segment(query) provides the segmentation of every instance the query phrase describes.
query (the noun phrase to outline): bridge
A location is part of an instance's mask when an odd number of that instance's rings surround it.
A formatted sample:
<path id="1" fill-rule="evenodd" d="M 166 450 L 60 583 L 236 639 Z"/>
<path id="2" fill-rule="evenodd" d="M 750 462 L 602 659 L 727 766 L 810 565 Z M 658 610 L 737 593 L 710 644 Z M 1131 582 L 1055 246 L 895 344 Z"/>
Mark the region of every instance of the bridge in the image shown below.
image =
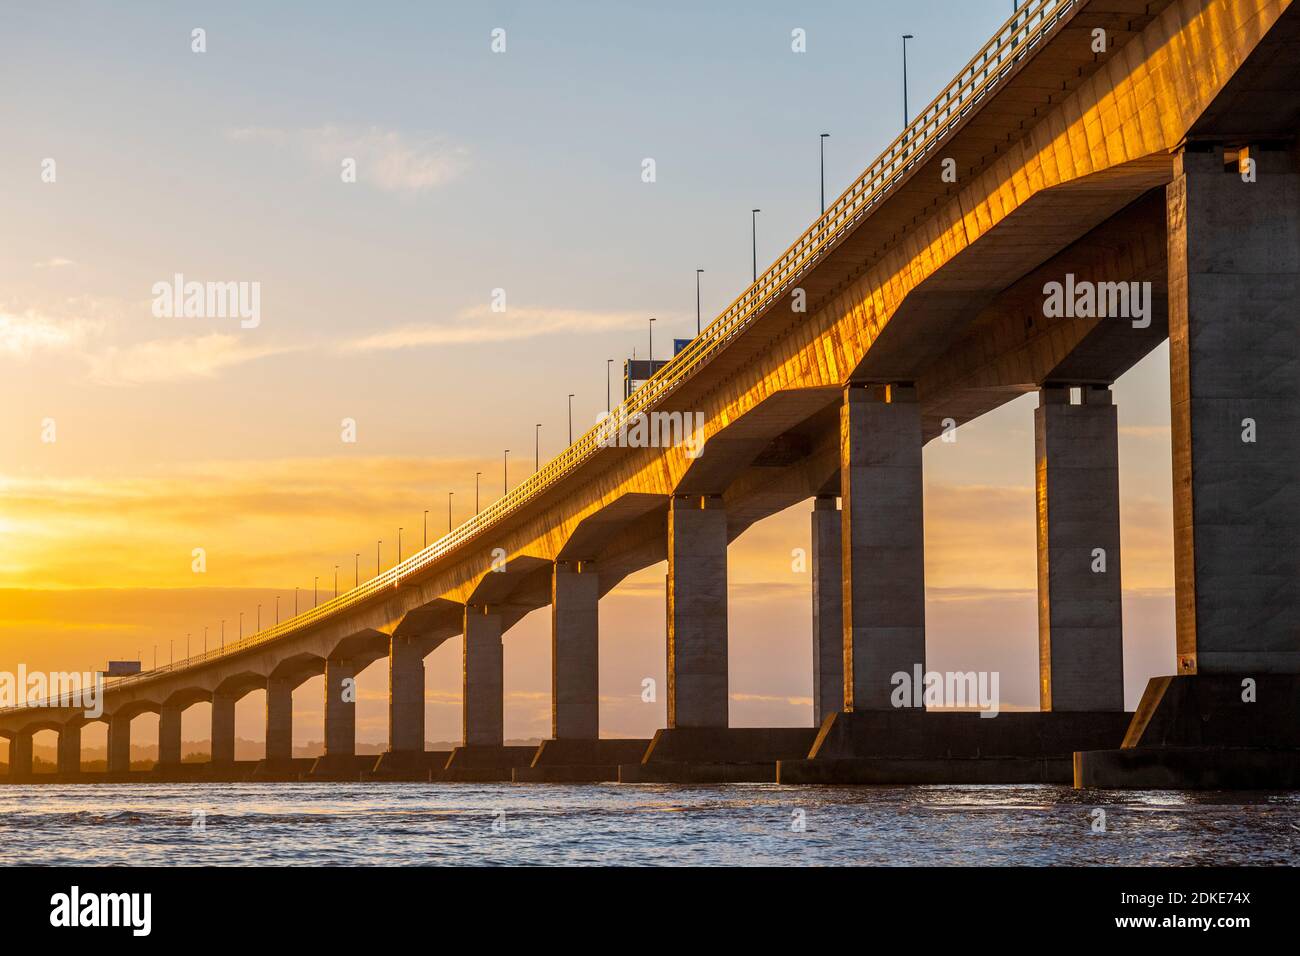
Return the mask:
<path id="1" fill-rule="evenodd" d="M 107 685 L 108 779 L 129 779 L 131 719 L 146 711 L 159 714 L 159 774 L 467 780 L 776 780 L 784 782 L 1070 782 L 1080 786 L 1300 786 L 1300 176 L 1300 15 L 1289 0 L 1029 0 L 839 198 L 696 339 L 598 426 L 494 504 L 427 548 L 335 599 L 220 649 Z M 927 442 L 1029 392 L 1034 392 L 1041 711 L 996 717 L 895 706 L 891 676 L 925 666 L 922 449 Z M 815 728 L 728 728 L 727 545 L 756 521 L 812 498 Z M 1170 676 L 1152 680 L 1135 714 L 1124 712 L 1116 380 L 1166 339 L 1170 340 L 1177 652 Z M 598 600 L 634 571 L 667 560 L 667 725 L 650 741 L 602 740 L 598 723 Z M 552 619 L 553 736 L 536 749 L 503 746 L 502 636 L 527 613 L 549 605 Z M 79 770 L 83 710 L 56 699 L 0 712 L 13 781 L 32 779 L 32 735 L 51 728 L 59 734 L 57 779 L 104 779 Z M 464 744 L 448 754 L 424 752 L 423 659 L 441 643 L 463 634 Z M 342 689 L 363 669 L 386 659 L 391 681 L 389 749 L 378 758 L 355 755 L 355 706 Z M 325 677 L 325 756 L 305 765 L 292 757 L 293 688 L 319 674 Z M 266 690 L 266 758 L 253 768 L 235 766 L 234 704 L 253 689 Z M 181 768 L 181 713 L 202 700 L 212 703 L 211 766 Z M 647 420 L 699 415 L 704 445 L 630 441 Z"/>

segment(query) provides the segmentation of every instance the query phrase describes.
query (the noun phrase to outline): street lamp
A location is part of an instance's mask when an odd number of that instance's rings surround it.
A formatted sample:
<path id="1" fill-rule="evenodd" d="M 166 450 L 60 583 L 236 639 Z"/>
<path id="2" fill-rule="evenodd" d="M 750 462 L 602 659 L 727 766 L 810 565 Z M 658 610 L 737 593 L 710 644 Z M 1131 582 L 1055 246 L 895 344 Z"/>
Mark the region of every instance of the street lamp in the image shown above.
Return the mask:
<path id="1" fill-rule="evenodd" d="M 535 426 L 535 473 L 539 471 L 540 455 L 540 430 L 541 424 L 537 423 Z"/>
<path id="2" fill-rule="evenodd" d="M 701 331 L 701 298 L 700 277 L 704 270 L 696 268 L 697 304 L 697 337 Z"/>
<path id="3" fill-rule="evenodd" d="M 382 539 L 377 540 L 376 557 L 376 577 L 378 577 L 380 570 L 380 563 L 381 559 L 380 554 L 380 550 L 382 543 Z"/>
<path id="4" fill-rule="evenodd" d="M 820 159 L 821 205 L 821 211 L 824 215 L 826 209 L 825 190 L 824 155 L 824 150 L 825 140 L 831 134 L 825 133 L 819 134 L 820 152 Z"/>
<path id="5" fill-rule="evenodd" d="M 205 656 L 207 651 L 207 645 L 208 627 L 204 626 L 203 648 Z"/>
<path id="6" fill-rule="evenodd" d="M 222 619 L 220 623 L 220 648 L 224 650 L 224 619 Z"/>
<path id="7" fill-rule="evenodd" d="M 612 366 L 614 359 L 607 359 L 607 414 L 612 414 L 611 384 L 611 378 Z"/>
<path id="8" fill-rule="evenodd" d="M 480 508 L 479 484 L 482 472 L 475 472 L 475 515 L 478 515 Z"/>
<path id="9" fill-rule="evenodd" d="M 448 492 L 448 531 L 451 532 L 453 527 L 452 520 L 452 499 L 455 492 Z"/>
<path id="10" fill-rule="evenodd" d="M 242 640 L 242 624 L 244 613 L 243 611 L 239 611 L 239 640 L 243 641 Z"/>
<path id="11" fill-rule="evenodd" d="M 649 344 L 648 357 L 650 364 L 647 377 L 652 376 L 653 372 L 653 325 L 656 320 L 654 317 L 649 317 Z"/>
<path id="12" fill-rule="evenodd" d="M 573 443 L 573 438 L 572 434 L 573 430 L 572 423 L 572 400 L 575 396 L 574 393 L 568 393 L 568 443 L 571 447 Z"/>
<path id="13" fill-rule="evenodd" d="M 503 451 L 503 497 L 508 491 L 508 462 L 509 448 Z"/>
<path id="14" fill-rule="evenodd" d="M 299 612 L 299 587 L 295 585 L 294 594 L 294 616 L 296 617 Z"/>
<path id="15" fill-rule="evenodd" d="M 752 281 L 756 284 L 757 276 L 756 234 L 756 215 L 762 210 L 756 208 L 751 210 L 752 230 L 752 262 L 753 276 Z"/>
<path id="16" fill-rule="evenodd" d="M 427 521 L 428 509 L 425 509 L 423 513 L 423 528 L 422 547 L 427 548 Z"/>
<path id="17" fill-rule="evenodd" d="M 403 528 L 399 527 L 397 530 L 397 564 L 402 563 L 402 536 Z"/>
<path id="18" fill-rule="evenodd" d="M 280 595 L 277 594 L 275 600 L 275 621 L 278 626 L 280 619 L 280 612 L 279 608 L 280 600 Z"/>
<path id="19" fill-rule="evenodd" d="M 902 35 L 903 59 L 903 95 L 904 117 L 904 128 L 906 128 L 910 122 L 908 104 L 907 53 L 906 41 L 915 37 L 912 34 Z"/>
<path id="20" fill-rule="evenodd" d="M 335 564 L 334 569 L 334 598 L 337 599 L 338 595 L 338 570 L 339 566 Z"/>
<path id="21" fill-rule="evenodd" d="M 318 605 L 318 576 L 313 576 L 313 609 Z"/>
<path id="22" fill-rule="evenodd" d="M 359 587 L 359 553 L 354 553 L 354 588 Z"/>

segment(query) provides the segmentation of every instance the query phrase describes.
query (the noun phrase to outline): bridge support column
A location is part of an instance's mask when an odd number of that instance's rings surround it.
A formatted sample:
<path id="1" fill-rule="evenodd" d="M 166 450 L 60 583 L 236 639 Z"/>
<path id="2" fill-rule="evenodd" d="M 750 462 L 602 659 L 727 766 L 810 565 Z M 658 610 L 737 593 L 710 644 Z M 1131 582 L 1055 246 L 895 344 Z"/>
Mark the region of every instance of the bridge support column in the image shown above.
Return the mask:
<path id="1" fill-rule="evenodd" d="M 502 616 L 486 607 L 467 605 L 465 609 L 463 669 L 463 738 L 465 746 L 504 746 L 503 664 Z"/>
<path id="2" fill-rule="evenodd" d="M 268 679 L 266 691 L 265 758 L 268 761 L 286 761 L 292 758 L 293 724 L 293 711 L 292 686 L 288 679 L 272 677 Z"/>
<path id="3" fill-rule="evenodd" d="M 1300 337 L 1296 330 L 1295 304 L 1300 298 L 1300 183 L 1294 153 L 1253 150 L 1255 182 L 1225 171 L 1221 150 L 1181 153 L 1168 191 L 1169 313 L 1178 673 L 1300 673 L 1300 467 Z"/>
<path id="4" fill-rule="evenodd" d="M 728 660 L 727 518 L 720 496 L 693 497 L 672 497 L 668 514 L 667 645 L 667 724 L 669 728 L 690 727 L 725 728 L 729 723 Z"/>
<path id="5" fill-rule="evenodd" d="M 343 756 L 353 756 L 355 752 L 355 668 L 351 661 L 327 659 L 325 670 L 324 712 L 325 716 L 325 753 L 326 757 Z"/>
<path id="6" fill-rule="evenodd" d="M 164 704 L 159 713 L 158 730 L 159 738 L 157 763 L 159 767 L 175 767 L 180 765 L 182 756 L 181 725 L 182 710 L 177 706 Z"/>
<path id="7" fill-rule="evenodd" d="M 21 730 L 10 739 L 9 762 L 9 776 L 16 779 L 31 777 L 33 770 L 33 734 Z"/>
<path id="8" fill-rule="evenodd" d="M 1039 612 L 1040 706 L 1043 711 L 1122 711 L 1124 705 L 1117 413 L 1108 387 L 1082 387 L 1082 404 L 1071 404 L 1069 387 L 1051 386 L 1041 389 L 1039 407 L 1035 409 L 1038 604 Z"/>
<path id="9" fill-rule="evenodd" d="M 235 698 L 228 694 L 218 692 L 213 695 L 211 714 L 211 732 L 210 736 L 211 756 L 211 763 L 215 765 L 232 765 L 235 760 Z"/>
<path id="10" fill-rule="evenodd" d="M 554 565 L 552 587 L 553 737 L 557 739 L 595 739 L 599 737 L 598 607 L 599 597 L 599 579 L 594 565 L 589 562 L 560 562 Z"/>
<path id="11" fill-rule="evenodd" d="M 910 673 L 925 661 L 924 550 L 921 414 L 914 387 L 890 385 L 847 388 L 841 412 L 841 491 L 844 709 L 849 710 L 891 710 L 892 674 Z"/>
<path id="12" fill-rule="evenodd" d="M 130 769 L 131 719 L 124 715 L 113 715 L 108 722 L 107 747 L 107 771 L 112 774 L 128 773 Z"/>
<path id="13" fill-rule="evenodd" d="M 811 517 L 813 633 L 813 724 L 819 727 L 827 715 L 842 710 L 845 701 L 843 676 L 844 644 L 841 568 L 841 516 L 834 496 L 817 496 Z"/>
<path id="14" fill-rule="evenodd" d="M 422 647 L 413 638 L 393 636 L 390 641 L 390 694 L 389 707 L 390 729 L 389 752 L 424 752 L 424 685 L 425 673 Z"/>
<path id="15" fill-rule="evenodd" d="M 58 745 L 57 768 L 58 773 L 62 775 L 68 775 L 80 773 L 81 741 L 81 725 L 69 722 L 60 729 Z"/>

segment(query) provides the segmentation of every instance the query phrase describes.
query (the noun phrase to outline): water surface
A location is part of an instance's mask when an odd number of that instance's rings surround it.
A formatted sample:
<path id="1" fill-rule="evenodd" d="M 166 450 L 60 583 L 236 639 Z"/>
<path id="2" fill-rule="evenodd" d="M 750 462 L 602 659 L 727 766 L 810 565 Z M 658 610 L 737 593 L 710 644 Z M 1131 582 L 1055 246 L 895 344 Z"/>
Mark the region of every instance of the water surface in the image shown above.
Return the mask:
<path id="1" fill-rule="evenodd" d="M 1300 863 L 1300 793 L 1178 792 L 1082 792 L 1059 786 L 788 787 L 773 785 L 712 786 L 304 783 L 256 784 L 0 786 L 0 864 L 317 865 L 511 864 L 728 865 L 1271 865 Z M 1095 809 L 1105 810 L 1106 832 L 1094 832 Z"/>

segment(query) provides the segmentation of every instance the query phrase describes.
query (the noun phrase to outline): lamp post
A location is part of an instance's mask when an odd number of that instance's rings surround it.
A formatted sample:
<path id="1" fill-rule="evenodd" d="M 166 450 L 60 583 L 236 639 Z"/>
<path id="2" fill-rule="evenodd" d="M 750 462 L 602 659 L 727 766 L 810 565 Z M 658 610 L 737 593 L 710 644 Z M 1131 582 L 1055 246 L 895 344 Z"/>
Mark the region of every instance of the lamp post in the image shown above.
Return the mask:
<path id="1" fill-rule="evenodd" d="M 275 621 L 278 626 L 280 619 L 279 603 L 280 605 L 280 595 L 277 594 L 275 600 Z"/>
<path id="2" fill-rule="evenodd" d="M 607 359 L 607 414 L 612 414 L 611 381 L 612 366 L 614 359 Z"/>
<path id="3" fill-rule="evenodd" d="M 376 557 L 376 577 L 378 577 L 380 570 L 381 557 L 380 556 L 380 551 L 382 543 L 382 539 L 377 540 Z"/>
<path id="4" fill-rule="evenodd" d="M 568 444 L 572 447 L 573 441 L 572 410 L 572 400 L 575 396 L 574 393 L 568 393 Z"/>
<path id="5" fill-rule="evenodd" d="M 508 462 L 509 448 L 503 451 L 503 496 L 508 493 Z"/>
<path id="6" fill-rule="evenodd" d="M 653 376 L 653 325 L 656 320 L 654 317 L 649 317 L 649 338 L 648 359 L 650 363 L 647 377 Z"/>
<path id="7" fill-rule="evenodd" d="M 224 650 L 224 619 L 221 619 L 220 626 L 220 649 Z"/>
<path id="8" fill-rule="evenodd" d="M 478 515 L 480 508 L 480 502 L 479 485 L 482 472 L 475 472 L 475 515 Z"/>
<path id="9" fill-rule="evenodd" d="M 339 566 L 335 564 L 334 569 L 334 598 L 337 599 L 338 595 L 338 570 Z"/>
<path id="10" fill-rule="evenodd" d="M 910 120 L 908 106 L 908 88 L 907 65 L 907 41 L 915 37 L 910 34 L 902 35 L 903 59 L 903 97 L 904 119 L 904 129 L 908 126 Z"/>
<path id="11" fill-rule="evenodd" d="M 448 532 L 450 533 L 453 527 L 452 520 L 452 499 L 455 492 L 448 492 Z"/>
<path id="12" fill-rule="evenodd" d="M 751 210 L 752 236 L 752 272 L 753 274 L 752 281 L 756 284 L 757 276 L 756 234 L 756 215 L 762 211 L 756 208 Z"/>
<path id="13" fill-rule="evenodd" d="M 244 613 L 243 611 L 239 611 L 239 640 L 243 641 L 242 640 L 242 624 Z"/>
<path id="14" fill-rule="evenodd" d="M 397 530 L 397 564 L 400 564 L 402 560 L 402 536 L 403 528 L 399 527 Z"/>
<path id="15" fill-rule="evenodd" d="M 824 149 L 825 141 L 830 134 L 826 133 L 819 134 L 820 154 L 820 185 L 821 211 L 824 215 L 826 209 L 825 190 L 824 155 Z"/>
<path id="16" fill-rule="evenodd" d="M 701 333 L 701 276 L 704 270 L 697 268 L 695 271 L 696 275 L 697 307 L 697 336 Z"/>
<path id="17" fill-rule="evenodd" d="M 294 616 L 296 617 L 299 612 L 299 587 L 295 585 L 294 592 Z"/>
<path id="18" fill-rule="evenodd" d="M 207 646 L 208 626 L 204 626 L 203 643 L 203 651 L 206 656 Z"/>
<path id="19" fill-rule="evenodd" d="M 354 588 L 359 587 L 359 559 L 360 553 L 354 553 Z"/>
<path id="20" fill-rule="evenodd" d="M 313 576 L 313 609 L 318 605 L 318 576 Z"/>
<path id="21" fill-rule="evenodd" d="M 427 548 L 427 521 L 428 509 L 423 510 L 423 528 L 422 547 Z"/>
<path id="22" fill-rule="evenodd" d="M 537 423 L 535 426 L 535 473 L 539 471 L 540 457 L 540 430 L 541 424 Z"/>

